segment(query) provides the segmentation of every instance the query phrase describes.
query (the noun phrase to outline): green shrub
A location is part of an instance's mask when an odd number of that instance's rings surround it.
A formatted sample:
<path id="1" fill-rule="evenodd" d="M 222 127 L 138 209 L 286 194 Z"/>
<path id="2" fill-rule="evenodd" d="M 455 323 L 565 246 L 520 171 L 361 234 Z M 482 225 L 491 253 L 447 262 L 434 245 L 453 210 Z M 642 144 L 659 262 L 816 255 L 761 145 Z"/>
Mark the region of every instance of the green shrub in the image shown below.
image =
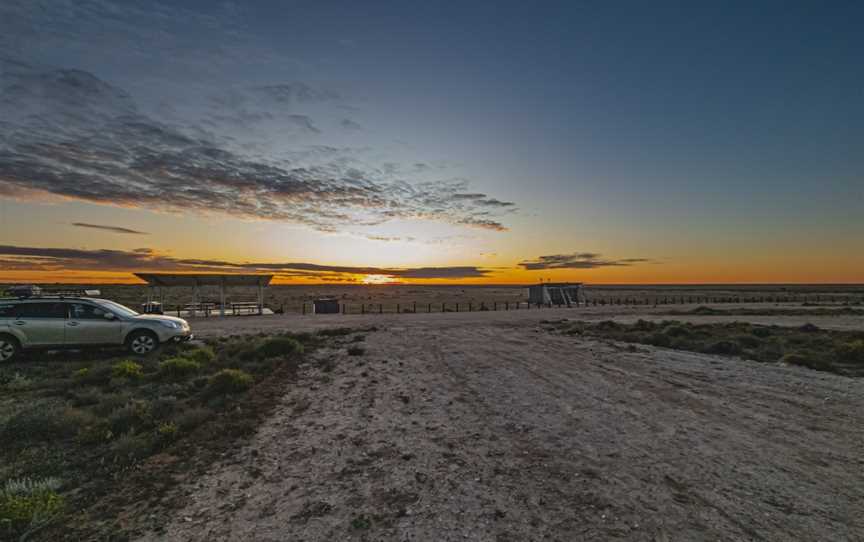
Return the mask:
<path id="1" fill-rule="evenodd" d="M 159 364 L 159 374 L 164 378 L 171 380 L 179 380 L 196 373 L 200 370 L 201 366 L 197 361 L 183 357 L 175 357 L 164 361 Z"/>
<path id="2" fill-rule="evenodd" d="M 111 374 L 113 378 L 125 378 L 131 380 L 139 379 L 144 376 L 142 365 L 130 360 L 124 360 L 111 366 Z"/>
<path id="3" fill-rule="evenodd" d="M 654 346 L 661 347 L 667 347 L 671 346 L 671 339 L 669 336 L 662 333 L 652 333 L 644 338 L 643 342 Z"/>
<path id="4" fill-rule="evenodd" d="M 108 422 L 113 433 L 117 434 L 133 432 L 152 425 L 152 414 L 149 401 L 144 400 L 134 400 L 112 413 L 108 418 Z"/>
<path id="5" fill-rule="evenodd" d="M 114 435 L 107 420 L 101 419 L 97 419 L 95 423 L 80 428 L 77 435 L 78 442 L 83 445 L 98 445 L 110 441 Z"/>
<path id="6" fill-rule="evenodd" d="M 801 366 L 816 370 L 825 371 L 829 371 L 833 370 L 833 365 L 827 361 L 811 354 L 794 352 L 784 355 L 781 359 L 781 361 L 788 364 Z"/>
<path id="7" fill-rule="evenodd" d="M 839 360 L 854 363 L 864 363 L 864 340 L 857 340 L 853 342 L 840 344 L 836 348 L 836 354 Z"/>
<path id="8" fill-rule="evenodd" d="M 304 348 L 302 344 L 293 338 L 289 337 L 275 337 L 265 341 L 258 347 L 258 351 L 263 358 L 267 358 L 287 356 L 303 353 Z"/>
<path id="9" fill-rule="evenodd" d="M 223 369 L 210 377 L 208 384 L 207 389 L 210 394 L 218 395 L 243 392 L 253 384 L 253 377 L 244 371 L 236 369 Z"/>
<path id="10" fill-rule="evenodd" d="M 29 389 L 32 385 L 32 380 L 21 374 L 16 371 L 13 376 L 9 379 L 5 386 L 9 391 L 23 391 Z"/>
<path id="11" fill-rule="evenodd" d="M 32 408 L 17 413 L 8 420 L 0 433 L 0 442 L 18 444 L 51 440 L 63 433 L 64 429 L 61 415 L 55 409 Z"/>
<path id="12" fill-rule="evenodd" d="M 759 347 L 761 343 L 758 338 L 752 335 L 738 335 L 734 337 L 734 340 L 744 348 L 755 348 Z"/>
<path id="13" fill-rule="evenodd" d="M 741 346 L 733 341 L 721 340 L 713 343 L 703 350 L 705 353 L 723 355 L 736 355 L 741 353 Z"/>
<path id="14" fill-rule="evenodd" d="M 673 337 L 680 337 L 690 335 L 690 330 L 686 327 L 682 325 L 672 325 L 668 325 L 668 326 L 664 328 L 663 333 L 668 336 Z"/>
<path id="15" fill-rule="evenodd" d="M 103 417 L 110 416 L 114 411 L 123 407 L 132 400 L 132 395 L 125 391 L 114 393 L 110 393 L 102 394 L 98 403 L 93 409 L 96 414 Z"/>
<path id="16" fill-rule="evenodd" d="M 159 425 L 156 430 L 156 440 L 162 445 L 175 441 L 179 433 L 179 430 L 177 425 L 171 422 L 166 422 Z"/>
<path id="17" fill-rule="evenodd" d="M 177 408 L 178 404 L 177 398 L 169 395 L 170 396 L 165 396 L 154 399 L 151 403 L 151 410 L 152 416 L 156 419 L 167 419 L 173 416 Z"/>
<path id="18" fill-rule="evenodd" d="M 127 464 L 131 464 L 141 460 L 150 455 L 153 449 L 153 443 L 149 434 L 138 434 L 126 433 L 117 438 L 111 445 L 111 451 L 115 460 L 120 463 Z"/>
<path id="19" fill-rule="evenodd" d="M 61 513 L 65 504 L 64 500 L 57 492 L 61 484 L 58 479 L 52 478 L 38 480 L 27 479 L 17 480 L 8 480 L 0 491 L 0 533 L 7 534 L 18 534 Z"/>
<path id="20" fill-rule="evenodd" d="M 637 331 L 652 331 L 658 326 L 654 322 L 643 320 L 645 319 L 639 319 L 633 325 L 633 329 Z"/>
<path id="21" fill-rule="evenodd" d="M 86 385 L 103 385 L 109 381 L 113 374 L 113 368 L 108 365 L 97 365 L 84 370 L 80 370 L 73 373 L 73 379 L 77 384 Z"/>
<path id="22" fill-rule="evenodd" d="M 183 353 L 181 357 L 189 359 L 202 365 L 205 365 L 212 362 L 216 359 L 216 355 L 212 347 L 208 346 L 202 346 Z"/>
<path id="23" fill-rule="evenodd" d="M 188 432 L 201 425 L 211 418 L 214 412 L 206 408 L 193 408 L 176 415 L 173 422 L 184 432 Z"/>
<path id="24" fill-rule="evenodd" d="M 772 331 L 769 327 L 761 326 L 756 326 L 751 329 L 751 332 L 754 336 L 762 338 L 768 337 L 772 335 Z"/>

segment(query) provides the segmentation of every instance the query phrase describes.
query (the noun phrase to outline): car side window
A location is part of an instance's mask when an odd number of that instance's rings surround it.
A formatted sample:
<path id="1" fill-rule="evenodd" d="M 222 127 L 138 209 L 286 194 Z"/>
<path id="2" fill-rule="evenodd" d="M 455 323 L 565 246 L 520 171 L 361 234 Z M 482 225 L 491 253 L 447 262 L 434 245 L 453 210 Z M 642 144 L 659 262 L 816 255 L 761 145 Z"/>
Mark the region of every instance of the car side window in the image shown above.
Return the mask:
<path id="1" fill-rule="evenodd" d="M 105 315 L 108 311 L 107 310 L 97 306 L 83 303 L 71 303 L 69 306 L 69 315 L 70 319 L 83 320 L 105 320 Z"/>
<path id="2" fill-rule="evenodd" d="M 0 304 L 0 318 L 12 318 L 15 314 L 15 310 L 18 304 Z"/>
<path id="3" fill-rule="evenodd" d="M 37 319 L 41 318 L 62 319 L 66 318 L 66 304 L 61 302 L 46 302 L 44 303 L 25 303 L 18 305 L 16 312 L 17 318 Z"/>

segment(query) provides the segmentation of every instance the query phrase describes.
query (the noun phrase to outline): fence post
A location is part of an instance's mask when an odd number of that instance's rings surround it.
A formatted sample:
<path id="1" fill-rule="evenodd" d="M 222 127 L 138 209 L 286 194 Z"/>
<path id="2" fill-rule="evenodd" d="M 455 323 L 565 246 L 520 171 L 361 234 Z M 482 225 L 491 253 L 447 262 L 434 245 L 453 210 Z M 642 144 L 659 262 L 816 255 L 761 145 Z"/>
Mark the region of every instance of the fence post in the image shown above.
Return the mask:
<path id="1" fill-rule="evenodd" d="M 379 304 L 379 314 L 383 314 L 383 304 Z"/>
<path id="2" fill-rule="evenodd" d="M 401 314 L 401 308 L 400 304 L 397 304 L 397 311 L 396 309 L 397 314 Z"/>
<path id="3" fill-rule="evenodd" d="M 413 312 L 416 313 L 417 311 L 417 305 L 416 301 L 414 302 L 413 303 Z"/>
<path id="4" fill-rule="evenodd" d="M 431 303 L 429 303 L 427 307 L 427 313 L 431 313 Z"/>
<path id="5" fill-rule="evenodd" d="M 473 306 L 473 305 L 470 301 L 468 304 L 468 312 L 472 312 Z"/>
<path id="6" fill-rule="evenodd" d="M 493 310 L 496 311 L 497 311 L 497 301 L 494 301 L 493 304 Z"/>
<path id="7" fill-rule="evenodd" d="M 361 304 L 361 314 L 365 314 L 365 302 Z"/>
<path id="8" fill-rule="evenodd" d="M 306 313 L 306 308 L 305 303 L 306 302 L 302 303 L 302 314 L 305 315 Z"/>

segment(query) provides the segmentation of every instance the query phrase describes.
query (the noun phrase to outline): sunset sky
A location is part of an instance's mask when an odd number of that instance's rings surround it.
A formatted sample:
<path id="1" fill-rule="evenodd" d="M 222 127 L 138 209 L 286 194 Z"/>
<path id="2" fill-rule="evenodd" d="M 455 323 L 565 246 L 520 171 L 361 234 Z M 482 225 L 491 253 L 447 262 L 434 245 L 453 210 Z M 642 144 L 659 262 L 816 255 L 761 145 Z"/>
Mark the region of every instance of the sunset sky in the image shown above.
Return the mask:
<path id="1" fill-rule="evenodd" d="M 403 282 L 525 283 L 546 279 L 599 283 L 864 282 L 864 4 L 856 2 L 414 2 L 396 1 L 116 2 L 105 0 L 4 0 L 0 5 L 0 282 L 130 281 L 132 271 L 275 272 L 279 282 L 361 281 L 368 276 Z"/>

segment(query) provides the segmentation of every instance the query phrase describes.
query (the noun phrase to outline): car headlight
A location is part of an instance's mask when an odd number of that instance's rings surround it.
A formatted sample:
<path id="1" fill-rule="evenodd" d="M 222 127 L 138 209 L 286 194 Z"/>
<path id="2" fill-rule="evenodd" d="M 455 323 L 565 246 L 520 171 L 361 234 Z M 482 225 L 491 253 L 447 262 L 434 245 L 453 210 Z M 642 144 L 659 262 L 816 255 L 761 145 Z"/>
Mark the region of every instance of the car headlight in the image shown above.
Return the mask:
<path id="1" fill-rule="evenodd" d="M 172 321 L 164 321 L 160 320 L 159 323 L 164 326 L 171 329 L 180 329 L 180 324 L 176 322 Z"/>

